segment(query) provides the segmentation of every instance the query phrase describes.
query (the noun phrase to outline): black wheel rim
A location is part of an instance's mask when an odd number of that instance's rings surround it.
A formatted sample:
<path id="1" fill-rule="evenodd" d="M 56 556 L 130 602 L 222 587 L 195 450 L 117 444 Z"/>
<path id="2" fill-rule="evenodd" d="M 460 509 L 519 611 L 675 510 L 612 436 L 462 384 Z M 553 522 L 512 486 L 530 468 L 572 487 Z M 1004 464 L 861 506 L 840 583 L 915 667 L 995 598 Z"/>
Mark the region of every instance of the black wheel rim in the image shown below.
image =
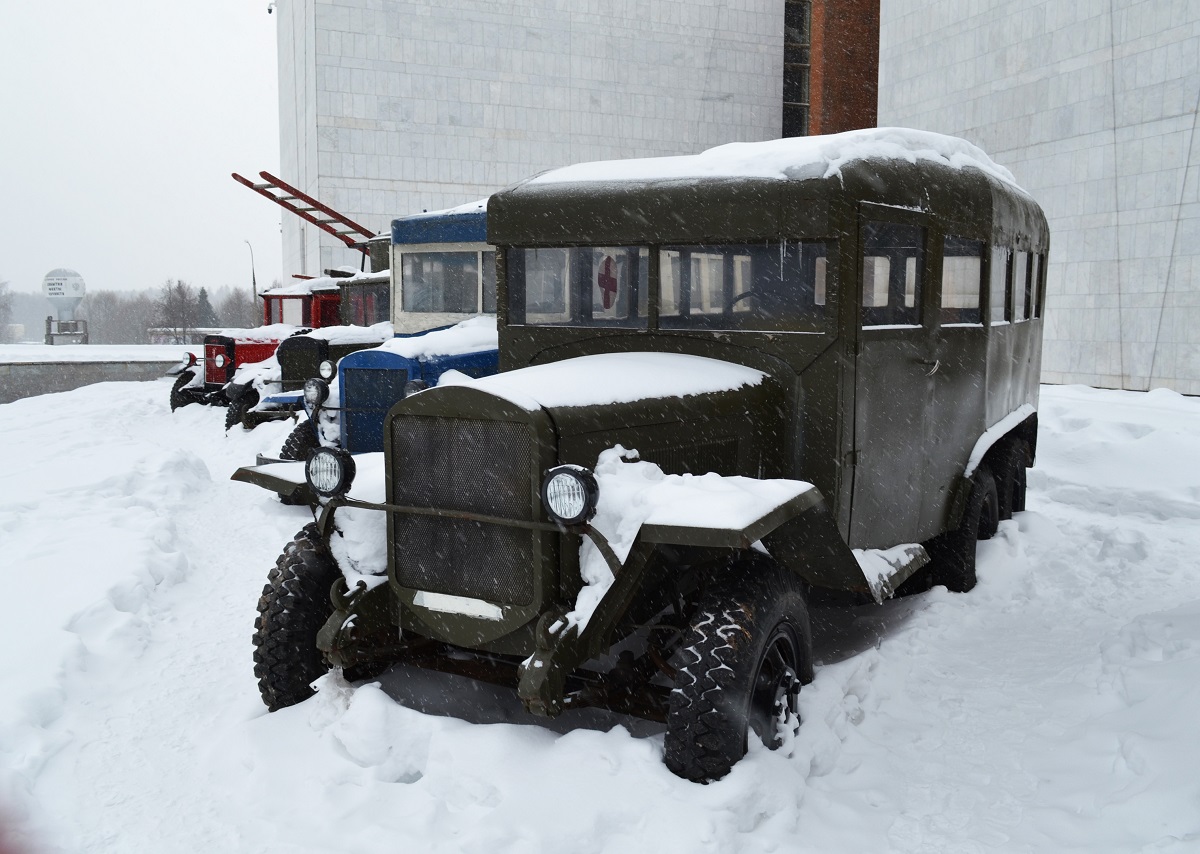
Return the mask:
<path id="1" fill-rule="evenodd" d="M 778 720 L 784 712 L 797 713 L 797 703 L 800 685 L 797 675 L 798 659 L 796 642 L 790 627 L 781 623 L 772 633 L 763 651 L 751 689 L 749 716 L 749 729 L 768 747 L 775 750 L 779 745 Z"/>

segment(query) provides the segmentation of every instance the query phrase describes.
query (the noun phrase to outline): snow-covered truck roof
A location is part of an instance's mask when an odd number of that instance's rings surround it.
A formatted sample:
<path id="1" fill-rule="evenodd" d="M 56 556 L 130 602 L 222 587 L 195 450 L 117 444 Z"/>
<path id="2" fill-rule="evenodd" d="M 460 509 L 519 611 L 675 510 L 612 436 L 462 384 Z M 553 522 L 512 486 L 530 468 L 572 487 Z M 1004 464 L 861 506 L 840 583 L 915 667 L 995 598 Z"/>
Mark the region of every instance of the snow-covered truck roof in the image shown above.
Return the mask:
<path id="1" fill-rule="evenodd" d="M 601 182 L 649 182 L 699 178 L 759 178 L 784 180 L 837 176 L 845 165 L 856 161 L 897 160 L 911 163 L 925 161 L 957 168 L 975 168 L 1015 187 L 1016 182 L 1011 172 L 993 161 L 983 150 L 961 138 L 906 128 L 886 127 L 851 131 L 838 134 L 725 144 L 694 155 L 586 162 L 544 172 L 526 181 L 529 185 Z"/>
<path id="2" fill-rule="evenodd" d="M 589 162 L 550 170 L 506 188 L 489 199 L 488 238 L 496 246 L 544 246 L 577 245 L 584 236 L 590 245 L 640 245 L 711 240 L 754 240 L 800 234 L 829 237 L 831 204 L 859 201 L 928 213 L 969 226 L 972 232 L 989 233 L 994 223 L 1018 222 L 1017 231 L 1036 234 L 1038 246 L 1048 244 L 1049 232 L 1041 211 L 1008 170 L 994 162 L 982 149 L 961 138 L 907 128 L 875 128 L 830 135 L 727 144 L 693 155 Z"/>

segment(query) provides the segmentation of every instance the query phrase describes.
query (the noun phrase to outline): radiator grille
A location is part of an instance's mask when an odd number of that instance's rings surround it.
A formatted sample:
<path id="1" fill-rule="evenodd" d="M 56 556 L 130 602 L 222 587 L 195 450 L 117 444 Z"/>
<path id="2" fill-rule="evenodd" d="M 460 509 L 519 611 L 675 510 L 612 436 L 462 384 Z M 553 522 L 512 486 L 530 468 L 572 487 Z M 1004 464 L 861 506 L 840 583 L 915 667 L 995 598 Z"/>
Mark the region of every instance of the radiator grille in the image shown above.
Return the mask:
<path id="1" fill-rule="evenodd" d="M 407 416 L 392 421 L 393 503 L 460 511 L 525 520 L 531 519 L 531 456 L 534 452 L 532 430 L 525 424 L 477 420 Z M 532 601 L 534 593 L 534 535 L 529 530 L 473 521 L 396 514 L 393 518 L 394 562 L 398 583 L 409 588 L 482 599 L 497 603 L 523 605 Z"/>
<path id="2" fill-rule="evenodd" d="M 730 438 L 710 442 L 686 444 L 682 443 L 666 448 L 651 449 L 641 453 L 641 458 L 659 465 L 668 474 L 691 474 L 700 475 L 713 472 L 726 476 L 737 475 L 737 438 Z"/>
<path id="3" fill-rule="evenodd" d="M 317 376 L 319 364 L 327 357 L 328 345 L 326 341 L 305 336 L 299 336 L 282 341 L 275 357 L 279 360 L 283 380 L 282 386 L 284 391 L 302 390 L 305 382 L 309 378 Z"/>
<path id="4" fill-rule="evenodd" d="M 352 453 L 383 452 L 383 422 L 387 411 L 404 396 L 404 388 L 409 376 L 407 370 L 370 368 L 345 368 L 342 372 L 341 396 L 343 409 L 341 414 L 347 449 Z"/>

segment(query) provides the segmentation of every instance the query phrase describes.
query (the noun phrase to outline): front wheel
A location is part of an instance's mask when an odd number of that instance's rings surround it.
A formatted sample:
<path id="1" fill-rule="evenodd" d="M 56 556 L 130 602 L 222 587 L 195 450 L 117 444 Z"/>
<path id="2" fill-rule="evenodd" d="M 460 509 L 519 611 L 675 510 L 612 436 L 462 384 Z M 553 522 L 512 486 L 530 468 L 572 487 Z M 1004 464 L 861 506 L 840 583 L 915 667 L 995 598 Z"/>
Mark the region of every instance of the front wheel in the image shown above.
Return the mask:
<path id="1" fill-rule="evenodd" d="M 798 698 L 801 682 L 811 679 L 811 629 L 800 579 L 768 560 L 752 560 L 734 564 L 709 587 L 698 603 L 672 665 L 676 675 L 669 705 L 665 741 L 665 762 L 672 772 L 691 781 L 706 782 L 722 778 L 745 754 L 749 737 L 757 738 L 772 749 L 779 745 L 779 725 L 790 714 L 798 720 Z"/>
<path id="2" fill-rule="evenodd" d="M 238 424 L 242 424 L 248 429 L 252 429 L 253 425 L 249 424 L 248 415 L 250 411 L 259 401 L 259 396 L 257 391 L 253 389 L 248 389 L 229 404 L 226 414 L 225 423 L 225 430 L 228 431 Z"/>
<path id="3" fill-rule="evenodd" d="M 280 459 L 294 461 L 306 461 L 311 453 L 321 447 L 314 424 L 311 420 L 304 420 L 297 423 L 284 442 L 280 452 Z"/>
<path id="4" fill-rule="evenodd" d="M 255 672 L 263 701 L 272 712 L 303 701 L 314 694 L 310 684 L 328 671 L 329 667 L 317 645 L 317 634 L 333 612 L 329 590 L 340 574 L 334 560 L 321 540 L 315 524 L 309 524 L 303 528 L 285 548 L 271 571 L 258 603 L 253 637 Z"/>
<path id="5" fill-rule="evenodd" d="M 172 387 L 169 398 L 171 411 L 173 411 L 196 401 L 184 391 L 185 389 L 194 378 L 195 374 L 193 371 L 183 371 L 176 379 Z"/>

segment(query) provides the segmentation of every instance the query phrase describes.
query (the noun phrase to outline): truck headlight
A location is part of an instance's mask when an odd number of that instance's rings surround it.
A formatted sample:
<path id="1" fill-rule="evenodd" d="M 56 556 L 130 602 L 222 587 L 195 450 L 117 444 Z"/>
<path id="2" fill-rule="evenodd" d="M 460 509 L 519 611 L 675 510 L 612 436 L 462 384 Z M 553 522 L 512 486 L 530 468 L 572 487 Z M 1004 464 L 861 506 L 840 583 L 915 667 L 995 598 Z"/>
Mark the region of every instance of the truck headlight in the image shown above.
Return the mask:
<path id="1" fill-rule="evenodd" d="M 329 395 L 329 386 L 323 379 L 317 378 L 310 378 L 305 381 L 303 392 L 305 401 L 308 406 L 313 407 L 319 406 L 325 402 Z"/>
<path id="2" fill-rule="evenodd" d="M 585 468 L 571 465 L 553 467 L 546 472 L 541 489 L 541 498 L 548 513 L 553 520 L 564 527 L 572 527 L 585 524 L 595 515 L 598 498 L 598 484 L 592 472 Z"/>
<path id="3" fill-rule="evenodd" d="M 321 378 L 327 381 L 331 381 L 336 372 L 336 367 L 333 361 L 327 359 L 322 361 L 318 367 L 318 372 Z"/>
<path id="4" fill-rule="evenodd" d="M 356 471 L 354 459 L 345 449 L 323 447 L 314 452 L 307 460 L 305 469 L 306 481 L 311 490 L 324 497 L 346 494 L 352 484 Z"/>

